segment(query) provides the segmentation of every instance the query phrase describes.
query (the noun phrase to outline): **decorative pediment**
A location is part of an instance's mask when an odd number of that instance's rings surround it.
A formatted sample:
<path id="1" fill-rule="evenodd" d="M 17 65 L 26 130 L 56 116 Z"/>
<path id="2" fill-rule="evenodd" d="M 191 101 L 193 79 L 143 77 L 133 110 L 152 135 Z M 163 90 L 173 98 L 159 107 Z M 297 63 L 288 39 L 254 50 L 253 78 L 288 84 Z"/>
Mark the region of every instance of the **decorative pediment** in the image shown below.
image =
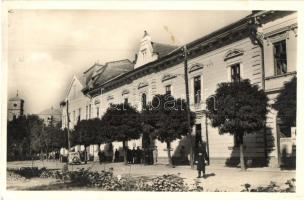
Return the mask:
<path id="1" fill-rule="evenodd" d="M 233 49 L 231 50 L 230 50 L 226 53 L 224 57 L 224 61 L 225 61 L 232 58 L 243 55 L 244 53 L 244 51 L 239 49 Z"/>
<path id="2" fill-rule="evenodd" d="M 199 70 L 204 68 L 204 65 L 197 63 L 196 63 L 192 65 L 191 66 L 189 69 L 189 73 L 193 72 L 194 71 Z"/>
<path id="3" fill-rule="evenodd" d="M 148 86 L 148 83 L 146 82 L 142 82 L 138 85 L 138 89 Z"/>
<path id="4" fill-rule="evenodd" d="M 167 74 L 165 74 L 162 78 L 162 82 L 175 78 L 177 75 Z"/>
<path id="5" fill-rule="evenodd" d="M 127 89 L 126 89 L 122 91 L 122 95 L 129 94 L 129 90 Z"/>
<path id="6" fill-rule="evenodd" d="M 107 98 L 107 100 L 111 100 L 114 99 L 113 95 L 109 95 Z"/>

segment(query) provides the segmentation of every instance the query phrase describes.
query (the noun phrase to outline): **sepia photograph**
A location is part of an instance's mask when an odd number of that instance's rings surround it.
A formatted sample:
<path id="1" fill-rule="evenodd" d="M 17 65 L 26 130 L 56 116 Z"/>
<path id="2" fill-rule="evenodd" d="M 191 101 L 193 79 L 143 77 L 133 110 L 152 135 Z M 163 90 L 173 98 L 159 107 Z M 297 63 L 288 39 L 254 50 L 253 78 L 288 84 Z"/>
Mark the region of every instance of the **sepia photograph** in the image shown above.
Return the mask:
<path id="1" fill-rule="evenodd" d="M 5 11 L 6 49 L 6 97 L 2 103 L 7 105 L 1 115 L 5 125 L 5 167 L 6 191 L 70 191 L 195 192 L 244 192 L 297 193 L 297 155 L 297 108 L 298 34 L 299 14 L 297 10 L 268 9 L 235 10 L 186 10 L 53 9 L 9 9 Z"/>

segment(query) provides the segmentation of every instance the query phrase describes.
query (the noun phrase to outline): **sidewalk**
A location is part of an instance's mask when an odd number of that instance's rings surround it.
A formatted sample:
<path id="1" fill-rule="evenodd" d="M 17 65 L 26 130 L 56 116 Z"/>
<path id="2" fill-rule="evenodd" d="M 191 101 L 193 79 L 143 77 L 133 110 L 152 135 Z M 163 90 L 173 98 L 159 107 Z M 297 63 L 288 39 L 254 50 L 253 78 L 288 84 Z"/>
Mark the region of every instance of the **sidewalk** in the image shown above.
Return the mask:
<path id="1" fill-rule="evenodd" d="M 226 167 L 220 164 L 207 166 L 206 170 L 207 178 L 196 179 L 197 173 L 196 168 L 192 169 L 188 166 L 177 166 L 172 168 L 162 164 L 150 165 L 148 166 L 139 164 L 133 165 L 125 165 L 122 163 L 114 163 L 100 164 L 96 162 L 90 162 L 86 165 L 79 165 L 69 166 L 69 170 L 73 170 L 81 168 L 90 168 L 94 171 L 107 170 L 112 167 L 115 176 L 119 175 L 126 176 L 141 177 L 139 176 L 152 177 L 159 176 L 165 174 L 177 174 L 184 178 L 185 182 L 188 184 L 192 184 L 197 180 L 204 187 L 204 191 L 213 191 L 217 190 L 222 191 L 230 191 L 239 192 L 245 183 L 249 183 L 253 186 L 266 185 L 273 181 L 280 185 L 284 185 L 287 180 L 295 177 L 295 170 L 281 170 L 277 168 L 271 168 L 267 167 L 261 168 L 250 168 L 245 171 L 243 171 L 239 168 Z M 34 167 L 45 167 L 49 169 L 62 169 L 63 163 L 51 161 L 47 162 L 35 161 L 33 164 Z M 20 162 L 9 162 L 7 168 L 16 168 L 28 166 L 28 167 L 32 166 L 31 161 L 24 161 Z"/>

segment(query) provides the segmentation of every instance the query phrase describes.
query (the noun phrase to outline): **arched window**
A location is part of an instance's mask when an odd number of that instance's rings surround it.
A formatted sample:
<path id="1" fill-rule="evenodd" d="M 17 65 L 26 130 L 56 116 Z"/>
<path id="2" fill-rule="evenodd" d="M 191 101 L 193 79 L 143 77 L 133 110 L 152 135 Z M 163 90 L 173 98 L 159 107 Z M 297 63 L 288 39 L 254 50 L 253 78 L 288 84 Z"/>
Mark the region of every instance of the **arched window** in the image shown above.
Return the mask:
<path id="1" fill-rule="evenodd" d="M 145 109 L 147 105 L 147 98 L 145 93 L 143 93 L 141 97 L 142 97 L 142 109 Z"/>

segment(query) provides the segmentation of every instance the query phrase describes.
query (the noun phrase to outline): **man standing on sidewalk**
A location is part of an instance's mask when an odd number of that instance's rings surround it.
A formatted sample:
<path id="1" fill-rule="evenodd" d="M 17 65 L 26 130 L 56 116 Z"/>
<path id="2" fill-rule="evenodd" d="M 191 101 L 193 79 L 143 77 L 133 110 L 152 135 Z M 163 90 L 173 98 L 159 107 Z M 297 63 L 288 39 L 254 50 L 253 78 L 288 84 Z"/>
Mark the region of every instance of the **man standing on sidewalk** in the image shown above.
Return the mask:
<path id="1" fill-rule="evenodd" d="M 205 164 L 206 166 L 205 162 L 208 161 L 208 157 L 206 152 L 205 145 L 200 142 L 198 144 L 196 155 L 196 159 L 197 165 L 198 177 L 196 178 L 201 178 L 201 172 L 203 172 L 203 178 L 205 178 Z"/>

